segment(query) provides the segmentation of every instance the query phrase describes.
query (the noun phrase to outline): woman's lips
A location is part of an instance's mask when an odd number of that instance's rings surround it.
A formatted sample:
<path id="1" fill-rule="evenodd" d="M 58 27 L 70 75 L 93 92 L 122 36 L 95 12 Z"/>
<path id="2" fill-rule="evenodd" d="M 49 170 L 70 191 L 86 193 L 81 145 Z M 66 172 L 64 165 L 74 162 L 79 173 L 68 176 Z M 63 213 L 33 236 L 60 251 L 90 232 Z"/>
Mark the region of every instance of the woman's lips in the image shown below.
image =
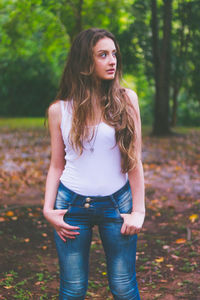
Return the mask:
<path id="1" fill-rule="evenodd" d="M 110 69 L 106 71 L 108 72 L 107 73 L 111 74 L 115 73 L 115 69 Z"/>

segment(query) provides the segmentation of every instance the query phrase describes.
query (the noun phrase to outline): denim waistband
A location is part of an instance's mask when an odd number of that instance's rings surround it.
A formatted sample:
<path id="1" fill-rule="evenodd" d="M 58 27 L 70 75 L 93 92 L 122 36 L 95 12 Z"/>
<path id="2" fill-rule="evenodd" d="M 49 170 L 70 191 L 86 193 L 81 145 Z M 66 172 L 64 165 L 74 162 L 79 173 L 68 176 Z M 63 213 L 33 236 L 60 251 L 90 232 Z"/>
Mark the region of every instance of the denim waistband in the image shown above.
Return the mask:
<path id="1" fill-rule="evenodd" d="M 86 197 L 90 197 L 94 200 L 108 200 L 119 197 L 125 193 L 130 187 L 130 184 L 128 180 L 125 185 L 121 188 L 112 194 L 105 196 L 101 196 L 83 195 L 79 194 L 73 191 L 68 188 L 60 181 L 60 185 L 62 188 L 64 190 L 72 196 L 72 198 L 76 198 L 76 196 L 80 199 L 85 199 Z"/>

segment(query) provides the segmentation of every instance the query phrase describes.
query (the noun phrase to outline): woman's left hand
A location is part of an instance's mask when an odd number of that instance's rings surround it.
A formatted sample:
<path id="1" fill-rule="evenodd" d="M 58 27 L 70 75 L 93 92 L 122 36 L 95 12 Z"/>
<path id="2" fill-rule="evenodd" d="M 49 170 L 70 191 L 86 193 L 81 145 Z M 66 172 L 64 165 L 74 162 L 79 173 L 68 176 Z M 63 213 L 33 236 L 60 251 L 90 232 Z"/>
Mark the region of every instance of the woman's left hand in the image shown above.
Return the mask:
<path id="1" fill-rule="evenodd" d="M 130 214 L 121 214 L 121 216 L 124 220 L 123 224 L 121 228 L 121 233 L 125 235 L 131 235 L 139 233 L 142 227 L 144 221 L 145 215 L 145 213 L 137 212 L 133 212 Z"/>

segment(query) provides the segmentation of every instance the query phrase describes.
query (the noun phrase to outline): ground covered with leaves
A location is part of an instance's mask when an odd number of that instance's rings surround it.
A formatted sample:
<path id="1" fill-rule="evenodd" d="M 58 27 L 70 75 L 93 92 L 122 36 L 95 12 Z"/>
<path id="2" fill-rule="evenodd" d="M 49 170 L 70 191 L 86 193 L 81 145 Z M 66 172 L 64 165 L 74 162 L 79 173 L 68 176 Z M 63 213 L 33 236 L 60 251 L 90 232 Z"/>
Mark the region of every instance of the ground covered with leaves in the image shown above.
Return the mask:
<path id="1" fill-rule="evenodd" d="M 200 300 L 200 271 L 199 267 L 200 257 L 200 237 L 199 233 L 200 221 L 200 130 L 186 130 L 181 134 L 163 138 L 155 138 L 145 135 L 143 141 L 143 157 L 145 176 L 147 212 L 143 230 L 138 236 L 137 263 L 137 278 L 142 300 L 150 300 L 154 299 L 169 300 L 183 299 Z M 4 129 L 1 134 L 0 141 L 0 256 L 0 268 L 1 272 L 0 285 L 0 299 L 58 299 L 59 276 L 57 259 L 53 238 L 52 230 L 42 216 L 42 204 L 44 193 L 44 184 L 50 158 L 49 138 L 45 130 L 8 130 Z M 89 288 L 86 299 L 91 300 L 99 299 L 104 300 L 112 299 L 108 286 L 105 260 L 102 247 L 97 230 L 95 228 L 91 247 Z"/>

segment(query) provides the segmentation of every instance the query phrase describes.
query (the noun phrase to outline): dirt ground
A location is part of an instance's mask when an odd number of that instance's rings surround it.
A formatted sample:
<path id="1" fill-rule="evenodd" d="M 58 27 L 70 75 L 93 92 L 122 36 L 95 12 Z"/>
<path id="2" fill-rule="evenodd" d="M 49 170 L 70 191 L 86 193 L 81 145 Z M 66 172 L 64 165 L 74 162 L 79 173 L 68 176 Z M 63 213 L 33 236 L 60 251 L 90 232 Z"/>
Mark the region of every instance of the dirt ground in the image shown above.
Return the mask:
<path id="1" fill-rule="evenodd" d="M 187 134 L 163 138 L 156 138 L 145 136 L 143 140 L 143 160 L 145 176 L 146 196 L 146 205 L 147 209 L 145 223 L 142 231 L 138 236 L 137 261 L 137 277 L 141 298 L 143 300 L 159 299 L 164 300 L 177 300 L 181 299 L 194 300 L 200 299 L 200 271 L 199 267 L 200 257 L 200 237 L 199 233 L 200 223 L 200 131 L 189 130 Z M 1 133 L 0 142 L 0 267 L 1 272 L 0 283 L 0 299 L 58 299 L 59 277 L 57 257 L 53 239 L 52 229 L 42 215 L 42 204 L 44 193 L 44 184 L 50 158 L 49 138 L 44 130 L 20 131 L 9 131 L 5 130 Z M 95 228 L 91 247 L 89 287 L 86 300 L 98 299 L 105 300 L 112 299 L 108 286 L 105 259 L 97 228 Z"/>

